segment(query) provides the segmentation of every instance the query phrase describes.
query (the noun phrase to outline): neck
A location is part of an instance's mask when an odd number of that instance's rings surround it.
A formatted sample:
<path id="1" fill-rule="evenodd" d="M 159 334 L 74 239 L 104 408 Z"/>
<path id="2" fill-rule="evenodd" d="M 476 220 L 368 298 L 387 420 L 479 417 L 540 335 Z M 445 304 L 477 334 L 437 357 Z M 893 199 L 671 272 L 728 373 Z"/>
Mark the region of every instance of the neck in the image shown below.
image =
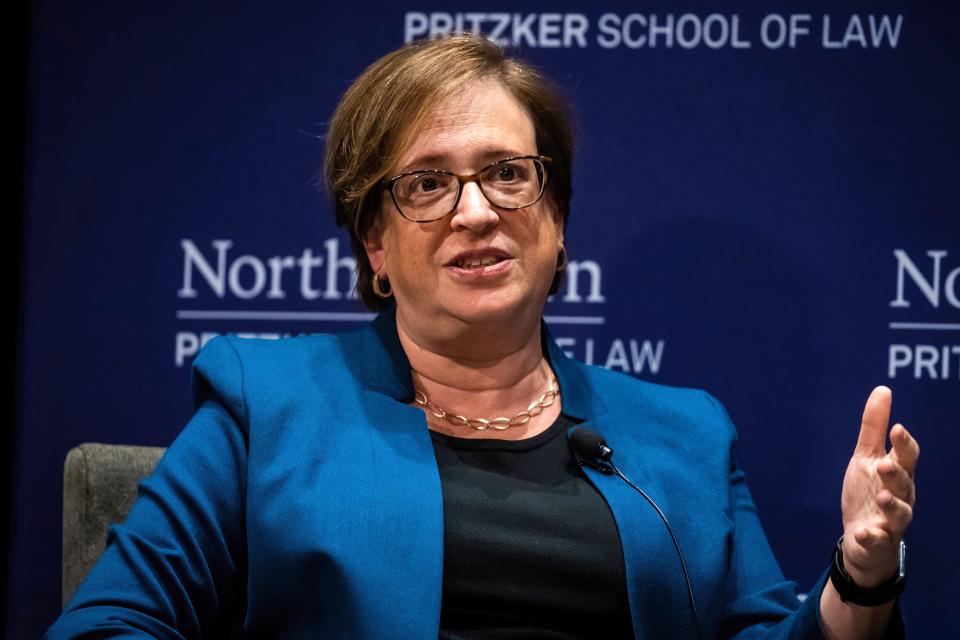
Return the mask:
<path id="1" fill-rule="evenodd" d="M 435 405 L 441 407 L 449 413 L 475 418 L 512 417 L 540 398 L 553 374 L 546 363 L 541 350 L 541 334 L 539 321 L 521 332 L 516 326 L 508 333 L 486 327 L 465 327 L 455 335 L 438 336 L 430 332 L 419 332 L 407 325 L 398 312 L 397 319 L 398 336 L 411 365 L 414 385 Z M 433 429 L 461 437 L 471 437 L 515 439 L 534 435 L 549 426 L 559 414 L 560 406 L 559 398 L 554 406 L 521 427 L 512 427 L 504 431 L 478 431 L 465 427 L 457 427 L 428 416 L 429 425 Z"/>

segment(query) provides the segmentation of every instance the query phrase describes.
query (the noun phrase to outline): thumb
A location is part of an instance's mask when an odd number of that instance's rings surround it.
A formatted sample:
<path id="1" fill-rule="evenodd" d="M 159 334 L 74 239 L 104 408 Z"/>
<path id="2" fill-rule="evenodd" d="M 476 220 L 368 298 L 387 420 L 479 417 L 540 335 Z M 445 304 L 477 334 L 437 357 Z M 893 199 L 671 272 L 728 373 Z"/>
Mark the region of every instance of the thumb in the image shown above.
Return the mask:
<path id="1" fill-rule="evenodd" d="M 888 387 L 878 386 L 871 393 L 867 400 L 863 414 L 860 431 L 856 447 L 856 453 L 871 453 L 883 455 L 886 451 L 885 447 L 887 428 L 890 416 L 892 399 L 892 392 Z"/>

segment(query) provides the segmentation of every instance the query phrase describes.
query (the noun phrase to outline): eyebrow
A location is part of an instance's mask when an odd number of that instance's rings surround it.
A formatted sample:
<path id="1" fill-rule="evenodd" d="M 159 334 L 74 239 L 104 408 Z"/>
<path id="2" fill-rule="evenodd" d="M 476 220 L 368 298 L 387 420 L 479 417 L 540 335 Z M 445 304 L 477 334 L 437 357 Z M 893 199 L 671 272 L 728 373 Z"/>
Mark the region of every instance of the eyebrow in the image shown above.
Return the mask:
<path id="1" fill-rule="evenodd" d="M 410 162 L 405 164 L 397 173 L 403 173 L 413 171 L 433 169 L 445 169 L 444 165 L 449 163 L 452 155 L 448 153 L 428 153 L 416 157 Z M 500 147 L 494 147 L 476 152 L 474 158 L 479 159 L 480 165 L 476 169 L 499 160 L 512 157 L 528 155 L 536 155 L 536 150 L 532 153 Z"/>

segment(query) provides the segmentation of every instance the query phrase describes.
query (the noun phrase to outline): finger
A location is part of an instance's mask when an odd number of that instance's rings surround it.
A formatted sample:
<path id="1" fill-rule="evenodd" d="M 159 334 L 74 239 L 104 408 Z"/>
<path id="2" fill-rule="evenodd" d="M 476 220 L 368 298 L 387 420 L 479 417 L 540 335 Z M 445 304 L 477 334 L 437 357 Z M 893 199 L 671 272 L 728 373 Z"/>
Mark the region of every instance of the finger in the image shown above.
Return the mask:
<path id="1" fill-rule="evenodd" d="M 890 437 L 893 448 L 891 456 L 907 473 L 911 478 L 914 475 L 920 451 L 919 445 L 903 425 L 897 423 L 891 431 Z"/>
<path id="2" fill-rule="evenodd" d="M 912 507 L 906 502 L 896 497 L 888 491 L 884 490 L 877 495 L 876 500 L 877 504 L 886 518 L 887 522 L 884 528 L 889 534 L 891 539 L 899 539 L 909 524 L 912 518 Z"/>
<path id="3" fill-rule="evenodd" d="M 913 506 L 915 497 L 915 485 L 908 473 L 898 462 L 893 459 L 892 454 L 880 460 L 877 464 L 876 469 L 879 475 L 884 488 L 891 492 L 895 496 L 905 501 Z"/>
<path id="4" fill-rule="evenodd" d="M 856 447 L 858 453 L 885 453 L 886 432 L 889 421 L 892 393 L 890 389 L 884 386 L 878 386 L 873 390 L 868 398 L 864 409 L 860 431 Z"/>

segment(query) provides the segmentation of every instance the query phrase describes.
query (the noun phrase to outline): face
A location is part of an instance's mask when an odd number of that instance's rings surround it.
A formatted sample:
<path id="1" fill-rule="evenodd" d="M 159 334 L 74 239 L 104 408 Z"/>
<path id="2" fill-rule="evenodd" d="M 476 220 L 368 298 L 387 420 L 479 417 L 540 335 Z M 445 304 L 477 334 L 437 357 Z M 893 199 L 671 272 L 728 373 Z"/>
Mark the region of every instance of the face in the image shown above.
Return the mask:
<path id="1" fill-rule="evenodd" d="M 556 269 L 558 253 L 562 244 L 562 223 L 546 193 L 536 204 L 517 210 L 500 210 L 489 203 L 476 183 L 466 183 L 455 211 L 440 220 L 419 224 L 400 217 L 388 193 L 384 192 L 378 222 L 365 238 L 365 246 L 374 272 L 389 279 L 397 304 L 398 320 L 410 328 L 428 330 L 452 319 L 467 324 L 528 319 L 538 322 Z M 441 169 L 463 175 L 472 174 L 498 160 L 513 156 L 537 154 L 533 122 L 524 109 L 498 81 L 488 80 L 475 82 L 443 103 L 416 134 L 389 175 L 424 169 Z"/>

